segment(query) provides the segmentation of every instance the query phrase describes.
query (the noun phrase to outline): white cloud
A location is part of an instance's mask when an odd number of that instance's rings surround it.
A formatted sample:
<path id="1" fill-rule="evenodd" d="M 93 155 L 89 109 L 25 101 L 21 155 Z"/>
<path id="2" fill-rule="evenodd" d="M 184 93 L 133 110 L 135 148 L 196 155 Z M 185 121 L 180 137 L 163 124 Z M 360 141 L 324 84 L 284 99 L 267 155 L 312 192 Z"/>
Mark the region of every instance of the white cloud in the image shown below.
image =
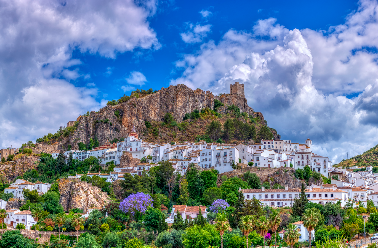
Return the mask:
<path id="1" fill-rule="evenodd" d="M 136 85 L 140 85 L 140 86 L 144 85 L 147 81 L 146 77 L 140 72 L 136 71 L 134 71 L 130 73 L 129 77 L 126 78 L 126 82 L 129 84 Z"/>
<path id="2" fill-rule="evenodd" d="M 202 10 L 199 12 L 202 16 L 202 17 L 206 18 L 211 16 L 212 14 L 213 13 L 207 10 Z"/>
<path id="3" fill-rule="evenodd" d="M 121 86 L 121 89 L 125 92 L 127 92 L 135 90 L 136 88 L 133 86 L 125 85 L 127 86 Z"/>
<path id="4" fill-rule="evenodd" d="M 201 26 L 200 24 L 194 25 L 190 23 L 191 24 L 188 24 L 187 32 L 183 33 L 180 34 L 182 39 L 185 43 L 198 43 L 202 41 L 207 35 L 211 30 L 211 25 L 209 24 Z"/>
<path id="5" fill-rule="evenodd" d="M 216 93 L 228 93 L 230 84 L 237 81 L 245 83 L 245 94 L 251 107 L 263 113 L 270 126 L 276 128 L 283 138 L 301 142 L 310 137 L 314 142 L 315 152 L 328 156 L 335 163 L 346 157 L 346 151 L 351 156 L 361 153 L 378 143 L 377 129 L 378 77 L 377 55 L 361 48 L 376 46 L 378 40 L 377 5 L 376 1 L 361 1 L 358 11 L 348 16 L 345 24 L 333 27 L 328 32 L 308 30 L 289 30 L 280 25 L 272 18 L 257 22 L 251 33 L 232 30 L 228 31 L 216 46 L 212 41 L 202 45 L 200 51 L 193 55 L 185 55 L 183 59 L 176 63 L 177 68 L 184 69 L 182 77 L 171 81 L 171 84 L 185 83 L 194 89 L 198 87 L 211 90 Z M 344 96 L 354 92 L 363 92 L 355 98 L 349 99 Z M 261 40 L 261 36 L 271 38 Z"/>
<path id="6" fill-rule="evenodd" d="M 89 87 L 95 87 L 96 86 L 95 83 L 87 83 L 86 85 Z"/>
<path id="7" fill-rule="evenodd" d="M 113 74 L 114 67 L 108 67 L 106 68 L 106 72 L 103 74 L 108 77 L 109 76 Z"/>
<path id="8" fill-rule="evenodd" d="M 97 0 L 67 1 L 63 2 L 35 0 L 36 1 L 18 0 L 12 1 L 0 0 L 0 147 L 19 146 L 25 141 L 33 140 L 50 132 L 54 132 L 62 125 L 89 110 L 98 110 L 105 101 L 97 102 L 98 98 L 97 88 L 78 88 L 64 80 L 56 80 L 55 78 L 63 78 L 67 80 L 74 80 L 80 77 L 87 79 L 91 75 L 79 71 L 73 67 L 82 63 L 79 59 L 72 59 L 72 50 L 77 49 L 83 52 L 92 53 L 104 57 L 115 58 L 117 54 L 132 50 L 136 48 L 149 49 L 156 49 L 160 47 L 155 33 L 150 27 L 147 19 L 156 12 L 156 1 L 150 0 L 137 3 L 131 0 L 117 0 L 105 1 Z"/>

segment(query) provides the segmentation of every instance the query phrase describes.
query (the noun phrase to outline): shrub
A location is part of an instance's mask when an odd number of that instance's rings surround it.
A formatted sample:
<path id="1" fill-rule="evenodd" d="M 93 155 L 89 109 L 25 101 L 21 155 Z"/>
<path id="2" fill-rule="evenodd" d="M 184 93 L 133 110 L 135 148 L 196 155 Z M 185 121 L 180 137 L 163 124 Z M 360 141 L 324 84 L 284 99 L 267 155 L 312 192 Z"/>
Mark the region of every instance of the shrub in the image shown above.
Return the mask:
<path id="1" fill-rule="evenodd" d="M 16 227 L 16 229 L 22 230 L 20 229 L 25 229 L 25 225 L 21 223 L 18 223 Z"/>

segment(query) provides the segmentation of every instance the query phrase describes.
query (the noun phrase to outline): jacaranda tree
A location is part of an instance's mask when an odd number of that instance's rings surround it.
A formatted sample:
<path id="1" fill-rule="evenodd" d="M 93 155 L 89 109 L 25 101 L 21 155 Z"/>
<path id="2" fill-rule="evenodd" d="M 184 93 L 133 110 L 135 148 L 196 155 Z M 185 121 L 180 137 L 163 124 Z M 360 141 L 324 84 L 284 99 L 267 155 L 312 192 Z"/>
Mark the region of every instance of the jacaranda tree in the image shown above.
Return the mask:
<path id="1" fill-rule="evenodd" d="M 141 214 L 145 214 L 148 208 L 153 206 L 153 200 L 149 194 L 145 194 L 140 192 L 138 193 L 129 195 L 128 197 L 123 200 L 120 204 L 120 210 L 131 215 L 133 218 L 137 220 Z"/>

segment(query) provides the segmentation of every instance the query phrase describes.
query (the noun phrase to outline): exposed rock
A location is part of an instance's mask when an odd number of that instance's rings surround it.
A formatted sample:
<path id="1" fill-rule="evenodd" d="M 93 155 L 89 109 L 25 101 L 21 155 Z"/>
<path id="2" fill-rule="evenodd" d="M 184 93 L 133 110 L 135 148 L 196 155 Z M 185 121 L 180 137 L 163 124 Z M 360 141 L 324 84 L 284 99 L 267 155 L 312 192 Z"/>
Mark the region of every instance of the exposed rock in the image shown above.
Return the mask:
<path id="1" fill-rule="evenodd" d="M 219 96 L 215 96 L 209 91 L 204 91 L 199 89 L 193 90 L 182 84 L 161 89 L 157 92 L 139 98 L 133 97 L 127 101 L 113 106 L 107 106 L 96 112 L 92 111 L 86 115 L 80 116 L 77 120 L 77 129 L 67 137 L 61 137 L 57 144 L 53 144 L 46 146 L 46 152 L 50 152 L 54 150 L 67 150 L 69 145 L 73 149 L 78 149 L 78 143 L 82 142 L 87 145 L 91 139 L 97 138 L 101 146 L 116 138 L 125 138 L 134 128 L 140 135 L 145 129 L 145 121 L 161 121 L 166 113 L 171 113 L 177 122 L 181 122 L 186 113 L 190 113 L 196 110 L 200 110 L 207 107 L 213 110 L 215 98 L 221 101 L 226 105 L 218 108 L 218 112 L 224 114 L 228 113 L 227 106 L 231 105 L 235 105 L 239 108 L 241 112 L 245 112 L 254 117 L 258 117 L 261 123 L 265 123 L 263 115 L 249 107 L 246 99 L 244 95 L 234 94 L 223 94 Z M 276 139 L 280 137 L 273 131 Z M 38 149 L 43 147 L 38 145 Z"/>
<path id="2" fill-rule="evenodd" d="M 12 199 L 9 199 L 6 205 L 6 210 L 17 209 L 19 209 L 22 205 L 22 201 L 20 199 L 14 198 L 10 198 Z"/>
<path id="3" fill-rule="evenodd" d="M 39 156 L 35 155 L 25 155 L 21 154 L 15 156 L 14 160 L 10 162 L 0 163 L 0 175 L 6 176 L 6 178 L 9 182 L 13 182 L 18 176 L 22 176 L 25 172 L 31 169 L 35 169 L 38 164 L 39 160 Z"/>
<path id="4" fill-rule="evenodd" d="M 139 162 L 140 164 L 140 160 L 136 158 L 133 158 L 131 153 L 124 151 L 120 159 L 120 163 L 119 168 L 121 168 L 132 167 L 132 168 L 136 167 Z"/>
<path id="5" fill-rule="evenodd" d="M 71 209 L 76 208 L 82 209 L 85 213 L 89 209 L 101 209 L 112 200 L 108 196 L 105 192 L 102 192 L 100 188 L 96 187 L 89 183 L 80 181 L 76 179 L 72 180 L 66 179 L 60 179 L 58 182 L 59 186 L 60 198 L 60 203 L 67 212 Z"/>

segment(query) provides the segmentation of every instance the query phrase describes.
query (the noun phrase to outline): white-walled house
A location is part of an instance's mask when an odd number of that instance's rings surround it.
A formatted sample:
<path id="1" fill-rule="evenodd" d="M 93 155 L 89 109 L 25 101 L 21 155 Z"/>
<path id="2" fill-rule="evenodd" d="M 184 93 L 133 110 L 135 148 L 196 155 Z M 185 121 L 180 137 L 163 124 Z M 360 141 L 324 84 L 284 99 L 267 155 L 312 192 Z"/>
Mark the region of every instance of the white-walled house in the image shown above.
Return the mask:
<path id="1" fill-rule="evenodd" d="M 295 198 L 298 198 L 301 191 L 298 188 L 290 189 L 286 186 L 285 189 L 266 189 L 263 187 L 260 189 L 240 189 L 243 195 L 245 200 L 250 200 L 254 198 L 258 199 L 262 204 L 272 207 L 281 207 L 292 206 Z M 330 202 L 333 203 L 341 202 L 341 206 L 345 206 L 345 205 L 348 200 L 348 192 L 343 190 L 338 189 L 334 187 L 330 188 L 324 187 L 318 188 L 308 187 L 305 192 L 309 201 L 314 203 L 323 204 L 323 205 Z"/>
<path id="2" fill-rule="evenodd" d="M 47 192 L 50 188 L 52 184 L 38 182 L 36 183 L 32 183 L 21 179 L 17 179 L 14 184 L 13 182 L 9 187 L 4 189 L 4 193 L 12 193 L 14 198 L 23 199 L 24 199 L 23 192 L 24 189 L 28 189 L 31 191 L 36 189 L 38 193 L 43 194 Z"/>
<path id="3" fill-rule="evenodd" d="M 7 216 L 4 220 L 5 223 L 9 226 L 13 228 L 16 228 L 17 224 L 19 224 L 20 223 L 25 225 L 25 229 L 26 229 L 30 230 L 31 226 L 35 225 L 37 223 L 33 217 L 31 211 L 27 210 L 22 211 L 18 210 L 7 210 Z"/>
<path id="4" fill-rule="evenodd" d="M 170 215 L 166 220 L 167 223 L 172 223 L 174 222 L 174 218 L 177 214 L 178 213 L 182 216 L 183 220 L 187 219 L 189 220 L 197 218 L 197 217 L 199 214 L 200 208 L 201 210 L 201 212 L 204 218 L 207 218 L 207 215 L 206 206 L 197 206 L 177 205 L 173 205 L 172 211 Z"/>
<path id="5" fill-rule="evenodd" d="M 0 199 L 0 209 L 6 209 L 7 201 Z"/>
<path id="6" fill-rule="evenodd" d="M 298 232 L 300 233 L 298 242 L 305 242 L 309 241 L 309 234 L 308 230 L 304 227 L 303 221 L 298 221 L 293 223 L 297 228 Z M 284 236 L 285 230 L 281 230 L 283 231 L 279 232 L 279 235 L 282 239 Z M 311 238 L 313 241 L 315 236 L 315 232 L 313 229 L 311 232 Z"/>

